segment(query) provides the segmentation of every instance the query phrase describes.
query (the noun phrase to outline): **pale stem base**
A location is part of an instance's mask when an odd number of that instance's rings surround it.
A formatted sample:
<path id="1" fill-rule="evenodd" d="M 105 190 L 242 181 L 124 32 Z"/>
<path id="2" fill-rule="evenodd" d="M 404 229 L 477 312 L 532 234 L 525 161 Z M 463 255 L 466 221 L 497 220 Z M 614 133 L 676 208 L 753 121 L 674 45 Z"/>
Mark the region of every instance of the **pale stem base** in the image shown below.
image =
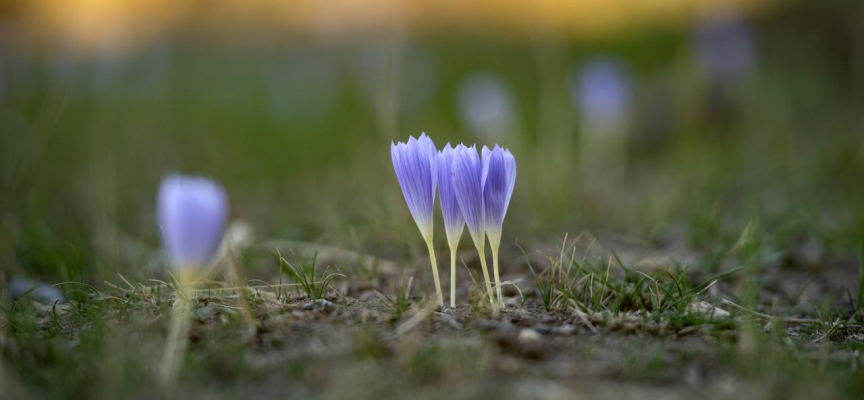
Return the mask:
<path id="1" fill-rule="evenodd" d="M 493 244 L 491 245 L 493 264 L 493 269 L 497 299 L 500 307 L 503 309 L 504 304 L 502 294 L 501 283 L 499 275 L 499 266 L 498 262 L 499 246 Z"/>
<path id="2" fill-rule="evenodd" d="M 435 254 L 435 250 L 433 245 L 432 240 L 427 240 L 427 244 L 433 275 L 434 282 L 436 290 L 437 299 L 439 306 L 443 307 L 444 303 L 438 270 L 438 266 Z"/>
<path id="3" fill-rule="evenodd" d="M 177 305 L 172 311 L 172 315 L 168 335 L 164 349 L 162 361 L 160 368 L 160 379 L 163 385 L 168 386 L 172 386 L 182 364 L 188 344 L 188 333 L 190 328 L 189 319 L 191 311 L 191 297 L 188 288 L 190 284 L 182 275 L 178 280 Z"/>
<path id="4" fill-rule="evenodd" d="M 455 299 L 456 297 L 456 257 L 457 253 L 455 247 L 451 247 L 451 255 L 450 259 L 451 263 L 451 279 L 450 302 L 450 307 L 455 309 L 456 303 Z"/>
<path id="5" fill-rule="evenodd" d="M 489 298 L 491 304 L 495 304 L 493 290 L 489 274 L 485 256 L 485 246 L 477 246 L 478 253 L 480 257 L 480 260 L 485 281 Z"/>

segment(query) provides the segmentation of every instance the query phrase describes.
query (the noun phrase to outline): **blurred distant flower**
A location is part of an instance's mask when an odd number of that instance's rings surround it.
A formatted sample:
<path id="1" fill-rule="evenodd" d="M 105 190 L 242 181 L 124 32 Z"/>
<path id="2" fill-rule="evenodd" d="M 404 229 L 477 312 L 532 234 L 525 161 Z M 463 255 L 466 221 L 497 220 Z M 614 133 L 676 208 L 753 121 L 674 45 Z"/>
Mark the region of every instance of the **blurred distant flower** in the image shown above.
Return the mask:
<path id="1" fill-rule="evenodd" d="M 91 70 L 91 87 L 97 92 L 104 94 L 109 94 L 113 91 L 118 90 L 118 87 L 122 81 L 124 70 L 128 68 L 129 54 L 118 47 L 110 46 L 98 49 L 92 61 Z"/>
<path id="2" fill-rule="evenodd" d="M 320 48 L 291 48 L 283 55 L 277 57 L 270 70 L 270 77 L 268 81 L 269 103 L 271 111 L 276 118 L 282 120 L 297 120 L 306 121 L 319 119 L 331 114 L 339 99 L 341 86 L 340 72 L 331 58 Z"/>
<path id="3" fill-rule="evenodd" d="M 484 146 L 482 150 L 482 186 L 485 220 L 485 229 L 489 240 L 493 258 L 493 268 L 497 294 L 499 303 L 502 303 L 501 287 L 498 265 L 498 251 L 500 246 L 503 223 L 515 184 L 516 176 L 516 162 L 511 152 L 496 145 L 490 150 Z"/>
<path id="4" fill-rule="evenodd" d="M 475 146 L 470 147 L 460 144 L 454 150 L 455 157 L 452 161 L 453 187 L 457 201 L 479 255 L 490 301 L 494 303 L 492 288 L 485 257 L 485 236 L 486 232 L 484 206 L 482 187 L 482 178 L 483 166 Z"/>
<path id="5" fill-rule="evenodd" d="M 88 71 L 84 61 L 80 60 L 72 49 L 64 47 L 55 50 L 49 53 L 50 63 L 50 76 L 55 81 L 51 83 L 68 90 L 73 89 L 77 91 L 87 89 Z"/>
<path id="6" fill-rule="evenodd" d="M 612 58 L 598 57 L 587 62 L 583 68 L 575 74 L 571 88 L 571 94 L 580 109 L 583 118 L 603 123 L 613 122 L 627 115 L 630 92 L 630 84 L 627 71 L 622 64 Z"/>
<path id="7" fill-rule="evenodd" d="M 397 179 L 401 187 L 407 205 L 428 247 L 439 304 L 443 306 L 443 300 L 433 244 L 433 219 L 434 205 L 438 175 L 438 152 L 432 140 L 424 133 L 417 139 L 410 137 L 407 143 L 391 144 L 391 156 Z"/>
<path id="8" fill-rule="evenodd" d="M 144 97 L 153 97 L 164 96 L 168 90 L 169 84 L 169 77 L 172 59 L 172 43 L 167 36 L 152 41 L 144 48 L 135 54 L 128 67 L 132 70 L 133 82 L 132 81 L 134 92 L 138 95 Z"/>
<path id="9" fill-rule="evenodd" d="M 456 150 L 448 143 L 438 154 L 438 175 L 440 200 L 447 238 L 451 253 L 451 294 L 450 303 L 451 307 L 455 307 L 456 255 L 459 241 L 464 229 L 465 221 L 459 206 L 454 187 L 453 178 L 453 159 L 457 157 Z"/>
<path id="10" fill-rule="evenodd" d="M 751 33 L 744 21 L 732 14 L 716 14 L 708 18 L 701 20 L 695 29 L 692 41 L 693 50 L 699 64 L 709 79 L 719 84 L 741 76 L 749 71 L 754 63 L 755 56 L 754 45 Z"/>
<path id="11" fill-rule="evenodd" d="M 4 55 L 5 57 L 4 50 L 1 46 L 0 49 L 0 101 L 2 101 L 4 97 L 4 93 L 7 86 L 7 70 Z"/>
<path id="12" fill-rule="evenodd" d="M 426 109 L 430 104 L 438 87 L 437 80 L 437 65 L 435 55 L 417 43 L 398 41 L 392 42 L 381 42 L 365 46 L 358 55 L 353 64 L 353 69 L 358 85 L 369 104 L 385 109 L 387 113 L 404 114 Z"/>
<path id="13" fill-rule="evenodd" d="M 162 238 L 173 268 L 181 271 L 192 268 L 200 268 L 210 263 L 217 251 L 223 236 L 228 212 L 228 201 L 226 193 L 220 185 L 206 178 L 179 176 L 174 175 L 164 179 L 159 190 L 157 201 L 157 216 L 162 232 Z"/>
<path id="14" fill-rule="evenodd" d="M 474 133 L 488 139 L 500 139 L 513 129 L 515 108 L 513 96 L 505 82 L 495 75 L 484 73 L 475 73 L 463 79 L 459 84 L 456 91 L 456 102 L 457 110 L 463 122 Z"/>
<path id="15" fill-rule="evenodd" d="M 30 279 L 23 276 L 13 276 L 8 283 L 7 290 L 8 295 L 14 299 L 24 297 L 29 298 L 44 304 L 53 304 L 64 303 L 67 301 L 65 295 L 53 285 L 35 280 Z"/>

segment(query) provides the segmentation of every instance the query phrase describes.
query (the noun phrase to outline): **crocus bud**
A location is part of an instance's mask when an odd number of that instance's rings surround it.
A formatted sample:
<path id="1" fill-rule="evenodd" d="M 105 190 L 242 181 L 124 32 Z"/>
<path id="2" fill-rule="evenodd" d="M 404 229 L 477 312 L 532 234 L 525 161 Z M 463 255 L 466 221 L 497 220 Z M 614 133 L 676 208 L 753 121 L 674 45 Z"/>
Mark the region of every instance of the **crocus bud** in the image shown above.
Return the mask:
<path id="1" fill-rule="evenodd" d="M 410 136 L 408 143 L 391 144 L 391 155 L 395 171 L 405 199 L 411 213 L 424 239 L 427 243 L 436 291 L 438 304 L 443 307 L 443 298 L 433 243 L 433 216 L 438 177 L 438 152 L 432 140 L 423 133 L 418 140 Z"/>
<path id="2" fill-rule="evenodd" d="M 482 188 L 482 164 L 475 145 L 469 148 L 460 143 L 454 150 L 455 156 L 452 161 L 452 176 L 454 192 L 461 211 L 478 252 L 490 302 L 494 303 L 494 297 L 491 279 L 489 275 L 485 257 L 485 239 L 486 235 L 484 206 Z"/>
<path id="3" fill-rule="evenodd" d="M 410 212 L 423 236 L 424 240 L 430 241 L 433 234 L 433 216 L 438 176 L 437 167 L 437 150 L 432 140 L 424 132 L 418 140 L 411 136 L 407 143 L 391 144 L 391 156 L 397 178 Z"/>
<path id="4" fill-rule="evenodd" d="M 157 217 L 161 230 L 163 242 L 173 269 L 178 272 L 183 272 L 189 269 L 202 268 L 211 262 L 219 247 L 224 233 L 228 211 L 228 201 L 226 193 L 220 185 L 213 181 L 205 178 L 174 175 L 163 179 L 157 198 Z"/>
<path id="5" fill-rule="evenodd" d="M 465 221 L 476 246 L 480 248 L 484 247 L 485 233 L 485 227 L 484 206 L 482 194 L 482 165 L 475 145 L 470 147 L 460 144 L 454 150 L 456 157 L 452 160 L 453 176 L 453 185 L 456 198 Z"/>
<path id="6" fill-rule="evenodd" d="M 465 222 L 457 200 L 453 182 L 453 160 L 457 157 L 456 150 L 449 143 L 438 153 L 439 190 L 441 207 L 444 220 L 445 229 L 449 245 L 455 249 L 464 230 Z"/>
<path id="7" fill-rule="evenodd" d="M 484 146 L 482 150 L 482 187 L 485 216 L 485 229 L 494 252 L 500 243 L 503 223 L 515 185 L 516 177 L 516 162 L 511 152 L 496 145 L 491 150 Z"/>

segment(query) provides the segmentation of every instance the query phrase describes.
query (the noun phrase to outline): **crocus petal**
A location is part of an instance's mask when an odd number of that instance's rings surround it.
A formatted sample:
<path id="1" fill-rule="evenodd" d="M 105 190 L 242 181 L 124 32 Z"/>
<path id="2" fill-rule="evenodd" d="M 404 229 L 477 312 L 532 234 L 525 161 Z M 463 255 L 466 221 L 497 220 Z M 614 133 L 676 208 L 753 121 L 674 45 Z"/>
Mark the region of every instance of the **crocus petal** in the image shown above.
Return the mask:
<path id="1" fill-rule="evenodd" d="M 447 238 L 450 245 L 455 248 L 464 229 L 465 223 L 455 192 L 453 180 L 453 160 L 458 156 L 455 149 L 448 143 L 438 154 L 439 195 Z"/>
<path id="2" fill-rule="evenodd" d="M 391 155 L 395 172 L 406 202 L 413 217 L 425 240 L 431 240 L 432 235 L 434 203 L 438 176 L 437 167 L 437 150 L 431 139 L 423 133 L 418 140 L 410 136 L 408 143 L 391 144 Z"/>
<path id="3" fill-rule="evenodd" d="M 516 174 L 516 166 L 515 159 L 509 151 L 496 145 L 492 151 L 484 146 L 482 150 L 482 191 L 485 214 L 485 227 L 491 240 L 500 240 L 500 234 L 515 184 Z"/>
<path id="4" fill-rule="evenodd" d="M 162 181 L 157 198 L 157 216 L 162 232 L 162 238 L 173 268 L 205 267 L 212 259 L 217 251 L 223 236 L 228 210 L 227 195 L 219 184 L 204 178 L 177 176 L 169 176 Z"/>
<path id="5" fill-rule="evenodd" d="M 484 208 L 481 183 L 482 166 L 475 145 L 469 148 L 460 143 L 455 150 L 456 157 L 452 160 L 452 179 L 454 191 L 461 211 L 475 244 L 479 247 L 483 245 L 485 231 L 484 224 Z"/>

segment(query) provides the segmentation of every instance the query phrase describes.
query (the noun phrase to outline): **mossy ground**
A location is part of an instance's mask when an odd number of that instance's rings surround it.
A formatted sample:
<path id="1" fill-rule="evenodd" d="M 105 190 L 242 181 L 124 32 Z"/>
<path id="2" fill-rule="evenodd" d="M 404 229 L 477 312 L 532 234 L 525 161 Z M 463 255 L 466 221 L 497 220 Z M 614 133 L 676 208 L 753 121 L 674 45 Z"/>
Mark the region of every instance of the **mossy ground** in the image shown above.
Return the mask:
<path id="1" fill-rule="evenodd" d="M 321 298 L 310 298 L 293 280 L 276 276 L 249 280 L 246 287 L 224 280 L 232 274 L 216 274 L 194 292 L 188 351 L 176 381 L 170 387 L 160 382 L 157 372 L 177 296 L 169 283 L 116 281 L 100 292 L 78 284 L 65 285 L 72 302 L 51 307 L 25 300 L 4 302 L 2 342 L 6 393 L 22 397 L 201 397 L 275 396 L 329 398 L 422 398 L 495 396 L 501 398 L 689 398 L 697 394 L 711 398 L 854 398 L 861 393 L 864 324 L 842 299 L 849 283 L 857 282 L 857 260 L 835 260 L 831 268 L 808 274 L 807 282 L 796 278 L 807 271 L 784 258 L 755 275 L 743 268 L 716 277 L 685 270 L 680 260 L 658 260 L 649 255 L 664 251 L 620 242 L 612 255 L 584 236 L 561 245 L 577 256 L 571 267 L 584 269 L 558 277 L 548 286 L 557 300 L 544 302 L 541 289 L 553 268 L 566 267 L 568 251 L 524 256 L 515 248 L 507 253 L 504 271 L 506 308 L 496 313 L 476 285 L 460 284 L 458 307 L 441 309 L 431 302 L 428 267 L 421 261 L 380 260 L 376 276 L 359 279 L 357 258 L 338 262 L 338 273 Z M 607 267 L 595 277 L 585 271 L 594 263 Z M 571 283 L 595 279 L 575 292 Z M 413 277 L 411 290 L 406 294 L 408 277 Z M 467 261 L 459 275 L 474 266 Z M 538 276 L 525 267 L 529 260 Z M 695 250 L 690 256 L 697 260 L 702 256 Z"/>

